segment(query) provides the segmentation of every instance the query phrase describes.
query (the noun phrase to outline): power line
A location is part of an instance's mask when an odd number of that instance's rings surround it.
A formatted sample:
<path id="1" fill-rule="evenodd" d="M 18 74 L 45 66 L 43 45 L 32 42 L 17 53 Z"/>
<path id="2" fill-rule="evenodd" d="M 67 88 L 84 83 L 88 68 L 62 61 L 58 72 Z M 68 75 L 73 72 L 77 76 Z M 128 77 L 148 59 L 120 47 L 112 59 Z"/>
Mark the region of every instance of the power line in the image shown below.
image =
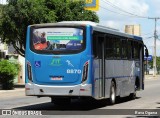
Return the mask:
<path id="1" fill-rule="evenodd" d="M 108 2 L 104 0 L 101 0 L 104 2 L 114 8 L 126 14 L 128 14 L 135 17 L 143 18 L 147 18 L 148 20 L 148 17 L 144 16 L 137 15 L 127 11 L 115 5 L 108 1 Z"/>
<path id="2" fill-rule="evenodd" d="M 154 38 L 154 36 L 149 36 L 151 37 L 146 37 L 143 39 L 147 39 Z"/>
<path id="3" fill-rule="evenodd" d="M 130 17 L 131 17 L 134 18 L 132 17 L 137 18 L 141 18 L 143 17 L 139 17 L 135 16 L 122 13 L 111 10 L 106 8 L 99 5 L 98 4 L 99 7 L 104 9 L 105 10 L 109 11 L 116 14 L 125 16 Z"/>
<path id="4" fill-rule="evenodd" d="M 142 37 L 148 35 L 153 34 L 153 32 L 149 32 L 141 35 Z"/>
<path id="5" fill-rule="evenodd" d="M 110 3 L 116 6 L 117 8 L 118 6 L 123 6 L 121 5 L 122 4 L 117 1 L 113 3 L 108 0 L 105 1 Z M 133 9 L 133 7 L 129 7 L 129 10 L 127 10 L 127 11 L 129 11 L 129 12 L 134 13 L 136 12 L 137 13 L 137 9 Z M 120 7 L 119 7 L 120 8 Z M 121 8 L 122 9 L 122 8 Z M 124 9 L 123 10 L 124 10 Z M 126 11 L 126 10 L 125 10 Z"/>
<path id="6" fill-rule="evenodd" d="M 156 36 L 153 35 L 149 37 L 144 37 L 147 38 L 152 38 Z M 159 38 L 160 34 L 157 34 L 157 38 L 158 36 Z M 143 36 L 142 35 L 142 37 L 143 37 Z"/>
<path id="7" fill-rule="evenodd" d="M 122 13 L 114 11 L 111 10 L 106 8 L 99 5 L 100 7 L 108 11 L 121 15 L 125 15 L 126 16 L 140 18 L 151 19 L 155 19 L 155 21 L 158 19 L 160 19 L 160 18 L 155 18 L 153 17 L 154 18 L 150 17 L 142 16 L 128 12 L 125 10 L 115 5 L 108 1 L 108 2 L 104 0 L 101 0 L 104 2 L 114 8 L 119 10 L 120 11 L 124 12 Z M 151 38 L 155 37 L 156 40 L 156 35 L 157 37 L 156 32 L 157 32 L 156 29 L 156 22 L 155 25 L 155 32 L 153 37 L 149 37 L 147 38 Z M 124 13 L 126 14 L 123 14 Z M 128 15 L 127 16 L 127 14 L 128 14 Z M 156 44 L 155 43 L 155 45 L 156 45 Z M 156 46 L 155 47 L 156 49 Z M 155 51 L 155 53 L 156 53 L 156 52 Z"/>

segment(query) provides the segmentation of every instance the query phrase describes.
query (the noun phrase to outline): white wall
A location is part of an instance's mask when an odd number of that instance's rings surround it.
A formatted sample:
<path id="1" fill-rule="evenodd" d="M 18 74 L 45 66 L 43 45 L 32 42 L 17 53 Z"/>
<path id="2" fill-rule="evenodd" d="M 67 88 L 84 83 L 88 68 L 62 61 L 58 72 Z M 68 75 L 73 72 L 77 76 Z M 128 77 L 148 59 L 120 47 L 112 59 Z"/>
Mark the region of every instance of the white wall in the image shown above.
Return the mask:
<path id="1" fill-rule="evenodd" d="M 21 66 L 21 71 L 22 79 L 20 83 L 25 83 L 25 58 L 20 55 L 18 57 L 18 61 Z"/>

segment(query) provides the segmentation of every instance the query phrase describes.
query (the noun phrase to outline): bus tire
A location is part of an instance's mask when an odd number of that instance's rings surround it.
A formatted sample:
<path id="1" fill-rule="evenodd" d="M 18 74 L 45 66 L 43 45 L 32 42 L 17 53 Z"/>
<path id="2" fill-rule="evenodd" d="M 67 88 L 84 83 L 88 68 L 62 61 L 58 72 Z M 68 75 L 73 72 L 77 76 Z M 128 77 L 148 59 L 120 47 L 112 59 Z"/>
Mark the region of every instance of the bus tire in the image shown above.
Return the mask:
<path id="1" fill-rule="evenodd" d="M 111 105 L 115 104 L 116 98 L 116 86 L 114 82 L 112 81 L 111 80 L 110 92 L 110 96 L 109 100 L 110 98 L 110 103 Z"/>
<path id="2" fill-rule="evenodd" d="M 135 90 L 139 90 L 140 88 L 140 81 L 138 77 L 136 77 L 135 86 Z"/>
<path id="3" fill-rule="evenodd" d="M 137 86 L 137 81 L 135 84 L 135 91 L 129 95 L 129 98 L 132 100 L 136 99 L 136 92 L 138 87 Z M 135 80 L 138 81 L 138 79 Z"/>
<path id="4" fill-rule="evenodd" d="M 130 94 L 129 97 L 131 100 L 137 99 L 136 98 L 136 90 L 135 92 Z"/>

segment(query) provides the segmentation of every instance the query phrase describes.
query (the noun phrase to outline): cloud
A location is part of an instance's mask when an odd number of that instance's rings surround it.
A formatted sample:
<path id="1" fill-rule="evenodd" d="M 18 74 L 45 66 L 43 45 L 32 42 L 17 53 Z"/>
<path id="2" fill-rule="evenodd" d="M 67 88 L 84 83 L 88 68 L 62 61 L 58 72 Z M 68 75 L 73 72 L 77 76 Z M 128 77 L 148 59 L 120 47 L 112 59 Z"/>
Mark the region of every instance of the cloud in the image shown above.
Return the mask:
<path id="1" fill-rule="evenodd" d="M 124 31 L 124 27 L 125 25 L 129 25 L 140 24 L 141 26 L 142 34 L 151 33 L 148 35 L 144 37 L 152 37 L 154 34 L 153 35 L 154 27 L 154 21 L 152 20 L 137 18 L 132 17 L 128 14 L 126 14 L 121 10 L 132 13 L 136 15 L 141 16 L 151 17 L 157 14 L 160 16 L 160 9 L 159 11 L 160 0 L 149 0 L 151 1 L 145 0 L 99 0 L 100 2 L 100 8 L 98 12 L 97 12 L 100 19 L 100 24 L 117 29 L 118 29 L 123 32 Z M 153 49 L 154 41 L 154 37 L 152 38 L 146 39 L 144 38 L 144 42 L 147 46 L 151 55 L 153 55 Z M 160 40 L 157 40 L 157 55 L 160 55 Z M 158 27 L 158 22 L 157 25 L 157 33 L 159 36 L 160 38 L 160 27 Z M 117 13 L 112 13 L 115 12 Z M 126 15 L 121 15 L 124 14 Z"/>
<path id="2" fill-rule="evenodd" d="M 160 15 L 159 5 L 160 5 L 160 0 L 150 0 L 148 1 L 148 4 L 150 4 L 151 7 L 152 7 L 152 11 L 154 11 L 154 15 L 153 14 L 151 14 L 152 17 L 159 16 Z M 152 13 L 152 12 L 151 12 Z"/>
<path id="3" fill-rule="evenodd" d="M 134 23 L 138 24 L 133 17 L 128 17 L 132 14 L 128 14 L 121 11 L 129 12 L 133 14 L 135 14 L 141 16 L 146 16 L 148 12 L 149 7 L 145 0 L 140 0 L 142 1 L 136 0 L 100 0 L 100 10 L 97 12 L 100 19 L 100 23 L 107 25 L 109 24 L 109 25 L 113 27 L 117 26 L 118 29 L 119 27 L 121 31 L 123 27 L 124 29 L 124 25 L 127 24 Z M 116 13 L 113 13 L 114 12 Z"/>
<path id="4" fill-rule="evenodd" d="M 122 26 L 118 23 L 111 20 L 107 20 L 109 21 L 103 21 L 99 24 L 112 28 L 117 29 L 119 30 L 121 27 Z"/>
<path id="5" fill-rule="evenodd" d="M 154 54 L 154 38 L 149 38 L 151 39 L 144 39 L 144 43 L 147 47 L 149 51 L 149 54 L 152 55 Z M 160 39 L 157 39 L 156 42 L 156 52 L 159 57 L 160 55 Z"/>

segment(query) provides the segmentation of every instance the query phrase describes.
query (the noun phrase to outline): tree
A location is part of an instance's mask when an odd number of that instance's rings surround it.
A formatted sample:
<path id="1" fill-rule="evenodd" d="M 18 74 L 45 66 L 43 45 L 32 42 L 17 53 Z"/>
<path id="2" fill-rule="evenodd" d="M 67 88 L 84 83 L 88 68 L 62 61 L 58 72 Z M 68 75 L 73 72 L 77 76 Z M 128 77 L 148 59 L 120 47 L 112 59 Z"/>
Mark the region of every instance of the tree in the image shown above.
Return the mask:
<path id="1" fill-rule="evenodd" d="M 2 84 L 2 89 L 13 89 L 14 83 L 14 78 L 17 74 L 18 76 L 18 73 L 20 69 L 20 67 L 18 63 L 12 63 L 7 60 L 0 60 L 0 76 L 1 74 L 0 79 L 0 84 Z"/>
<path id="2" fill-rule="evenodd" d="M 157 70 L 160 70 L 160 57 L 156 57 L 156 60 Z M 153 59 L 151 62 L 150 60 L 148 64 L 152 67 L 150 68 L 153 68 Z M 153 57 L 154 59 L 154 56 Z"/>
<path id="3" fill-rule="evenodd" d="M 95 12 L 89 11 L 84 10 L 84 5 L 85 5 L 84 1 L 63 0 L 8 0 L 8 4 L 3 7 L 2 12 L 2 19 L 0 23 L 0 33 L 2 40 L 6 42 L 8 44 L 12 44 L 18 53 L 22 55 L 23 56 L 25 55 L 25 51 L 26 33 L 27 26 L 31 24 L 48 23 L 50 23 L 62 21 L 88 20 L 92 21 L 97 22 L 99 21 L 98 17 Z"/>
<path id="4" fill-rule="evenodd" d="M 40 23 L 50 22 L 54 22 L 56 17 L 55 14 L 54 10 L 51 10 L 47 8 L 42 0 L 8 0 L 9 3 L 3 7 L 2 14 L 2 19 L 0 27 L 1 31 L 1 38 L 8 44 L 12 44 L 16 51 L 23 56 L 24 56 L 25 45 L 26 31 L 27 27 L 29 24 Z"/>
<path id="5" fill-rule="evenodd" d="M 57 17 L 56 20 L 57 22 L 62 21 L 85 21 L 89 20 L 87 21 L 99 22 L 99 18 L 97 17 L 96 13 L 92 11 L 84 10 L 85 2 L 82 0 L 78 1 L 74 0 L 45 0 L 46 6 L 50 9 L 54 9 Z"/>

